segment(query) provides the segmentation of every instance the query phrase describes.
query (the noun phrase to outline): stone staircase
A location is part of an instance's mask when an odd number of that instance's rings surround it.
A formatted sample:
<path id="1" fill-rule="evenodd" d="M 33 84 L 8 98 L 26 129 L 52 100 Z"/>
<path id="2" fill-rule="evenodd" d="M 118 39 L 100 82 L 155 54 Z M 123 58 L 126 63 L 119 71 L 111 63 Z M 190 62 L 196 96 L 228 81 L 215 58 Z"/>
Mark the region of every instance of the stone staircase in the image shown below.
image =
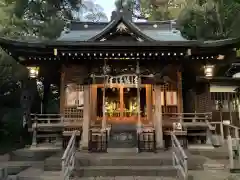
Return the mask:
<path id="1" fill-rule="evenodd" d="M 101 154 L 91 154 L 87 153 L 77 152 L 76 157 L 76 168 L 74 172 L 75 177 L 103 177 L 136 176 L 152 176 L 159 177 L 157 176 L 166 177 L 176 177 L 177 173 L 176 169 L 172 165 L 171 154 L 168 152 L 163 152 L 155 154 L 153 153 L 142 153 L 138 154 L 135 152 L 116 152 Z M 61 169 L 59 157 L 53 156 L 45 160 L 44 167 L 44 171 L 60 171 Z"/>
<path id="2" fill-rule="evenodd" d="M 135 177 L 144 177 L 148 180 L 151 176 L 151 179 L 157 179 L 161 177 L 163 179 L 176 179 L 177 174 L 177 170 L 172 166 L 172 156 L 170 151 L 160 151 L 157 153 L 138 153 L 131 151 L 125 152 L 121 150 L 116 150 L 108 153 L 102 154 L 92 154 L 80 152 L 77 152 L 76 157 L 76 168 L 74 174 L 75 179 L 87 178 L 100 177 L 110 178 L 115 177 L 130 178 Z M 44 165 L 44 171 L 61 171 L 60 160 L 60 156 L 55 155 L 46 159 Z M 193 156 L 188 153 L 189 159 L 188 164 L 190 170 L 204 170 L 204 163 L 206 162 L 206 158 L 199 156 Z"/>
<path id="3" fill-rule="evenodd" d="M 44 159 L 53 155 L 60 150 L 54 149 L 50 149 L 38 150 L 40 149 L 35 150 L 31 150 L 28 148 L 24 149 L 20 149 L 9 153 L 4 155 L 0 155 L 0 180 L 19 180 L 19 173 L 23 172 L 30 168 L 43 169 L 44 165 Z"/>
<path id="4" fill-rule="evenodd" d="M 160 151 L 157 153 L 137 153 L 133 151 L 126 152 L 122 151 L 111 151 L 108 153 L 98 153 L 76 152 L 76 166 L 73 179 L 78 180 L 88 180 L 92 179 L 101 180 L 109 180 L 111 179 L 122 180 L 120 179 L 129 180 L 175 180 L 177 175 L 177 170 L 172 165 L 172 157 L 170 151 Z M 12 153 L 1 159 L 0 155 L 0 180 L 58 180 L 62 179 L 61 170 L 61 157 L 63 152 L 58 150 L 36 151 L 32 151 L 26 149 L 22 150 L 19 150 Z M 200 155 L 193 155 L 187 152 L 189 158 L 188 162 L 189 172 L 189 180 L 201 180 L 197 177 L 201 174 L 203 180 L 227 180 L 229 173 L 224 166 L 219 166 L 217 161 L 214 161 Z"/>

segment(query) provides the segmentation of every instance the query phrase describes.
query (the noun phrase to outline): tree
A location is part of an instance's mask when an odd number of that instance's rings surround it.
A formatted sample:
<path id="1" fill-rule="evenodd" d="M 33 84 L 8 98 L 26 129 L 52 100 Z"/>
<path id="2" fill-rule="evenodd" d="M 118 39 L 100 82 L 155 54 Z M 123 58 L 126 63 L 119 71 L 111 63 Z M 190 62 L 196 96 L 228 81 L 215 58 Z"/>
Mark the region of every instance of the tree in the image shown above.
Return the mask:
<path id="1" fill-rule="evenodd" d="M 45 39 L 45 38 L 50 39 L 54 39 L 59 37 L 67 21 L 73 19 L 73 11 L 77 11 L 79 9 L 79 5 L 80 1 L 78 0 L 48 0 L 44 1 L 38 0 L 33 1 L 25 0 L 15 0 L 15 6 L 13 14 L 15 16 L 19 19 L 23 19 L 28 28 L 27 28 L 25 36 L 29 35 L 31 37 L 35 37 Z"/>
<path id="2" fill-rule="evenodd" d="M 201 1 L 200 3 L 196 1 L 188 1 L 186 6 L 181 13 L 178 19 L 179 27 L 180 25 L 180 30 L 185 37 L 189 39 L 200 39 L 205 40 L 214 39 L 221 39 L 234 37 L 238 37 L 238 35 L 240 28 L 238 24 L 240 23 L 240 4 L 235 0 L 209 0 L 207 1 Z"/>
<path id="3" fill-rule="evenodd" d="M 181 11 L 185 4 L 185 0 L 150 0 L 152 1 L 146 0 L 124 0 L 126 1 L 121 0 L 117 0 L 116 2 L 116 6 L 117 8 L 121 8 L 122 4 L 123 6 L 127 6 L 131 7 L 129 8 L 132 12 L 134 18 L 140 19 L 144 19 L 152 21 L 165 20 L 169 20 L 176 19 Z"/>
<path id="4" fill-rule="evenodd" d="M 107 16 L 103 11 L 104 10 L 99 4 L 95 4 L 92 0 L 86 0 L 82 2 L 82 5 L 80 11 L 82 11 L 82 16 L 83 14 L 82 21 L 102 22 L 106 22 L 108 21 L 108 17 Z"/>

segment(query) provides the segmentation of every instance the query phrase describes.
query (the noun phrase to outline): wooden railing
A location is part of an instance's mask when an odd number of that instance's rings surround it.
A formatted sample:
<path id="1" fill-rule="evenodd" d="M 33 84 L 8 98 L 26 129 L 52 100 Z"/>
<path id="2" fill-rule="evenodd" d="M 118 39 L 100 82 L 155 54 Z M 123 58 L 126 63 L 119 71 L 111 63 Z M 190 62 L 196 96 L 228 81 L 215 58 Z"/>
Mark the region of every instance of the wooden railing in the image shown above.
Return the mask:
<path id="1" fill-rule="evenodd" d="M 175 120 L 181 123 L 189 123 L 206 122 L 208 119 L 209 121 L 212 117 L 212 113 L 211 112 L 208 112 L 204 113 L 163 113 L 162 116 L 169 116 L 171 120 Z"/>
<path id="2" fill-rule="evenodd" d="M 78 125 L 83 122 L 83 118 L 73 118 L 65 117 L 64 115 L 60 114 L 31 114 L 31 119 L 33 123 L 37 123 L 35 122 L 37 121 L 39 127 L 48 127 L 57 126 L 59 124 L 63 124 L 65 126 L 70 125 L 74 125 L 74 124 Z"/>
<path id="3" fill-rule="evenodd" d="M 207 141 L 207 136 L 208 130 L 214 130 L 214 127 L 208 122 L 210 122 L 212 117 L 212 113 L 210 112 L 206 112 L 208 113 L 163 113 L 162 116 L 165 120 L 163 121 L 164 135 L 170 135 L 169 131 L 175 130 L 174 129 L 173 125 L 180 125 L 180 130 L 185 132 L 187 137 L 191 139 L 192 141 L 196 141 L 200 140 L 203 143 Z M 170 141 L 170 136 L 169 139 Z"/>
<path id="4" fill-rule="evenodd" d="M 61 143 L 62 136 L 71 136 L 72 132 L 76 130 L 77 130 L 79 137 L 81 132 L 82 124 L 82 119 L 76 118 L 65 118 L 63 115 L 59 114 L 31 114 L 32 126 L 29 130 L 33 132 L 32 142 L 32 146 L 36 146 L 38 142 L 38 139 L 43 139 L 48 142 L 51 142 L 52 139 L 56 139 L 56 143 Z"/>
<path id="5" fill-rule="evenodd" d="M 173 131 L 171 134 L 172 150 L 172 154 L 173 166 L 177 168 L 178 172 L 178 178 L 180 178 L 184 180 L 187 180 L 188 178 L 188 158 L 185 153 L 183 148 L 177 138 Z"/>
<path id="6" fill-rule="evenodd" d="M 79 132 L 75 131 L 72 134 L 72 135 L 69 142 L 68 143 L 66 150 L 65 150 L 61 160 L 62 166 L 62 172 L 63 180 L 70 180 L 71 175 L 72 176 L 75 165 L 75 160 L 76 146 L 75 141 L 76 143 L 76 137 L 78 133 Z"/>

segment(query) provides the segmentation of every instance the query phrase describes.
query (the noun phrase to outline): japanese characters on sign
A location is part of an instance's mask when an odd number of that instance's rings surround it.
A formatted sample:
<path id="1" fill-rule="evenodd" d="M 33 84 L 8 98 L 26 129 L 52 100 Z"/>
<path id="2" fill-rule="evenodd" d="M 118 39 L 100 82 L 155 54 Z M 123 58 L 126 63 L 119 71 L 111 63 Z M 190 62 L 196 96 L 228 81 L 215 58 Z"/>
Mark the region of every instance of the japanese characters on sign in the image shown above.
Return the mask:
<path id="1" fill-rule="evenodd" d="M 137 85 L 138 83 L 138 76 L 134 75 L 122 75 L 118 76 L 109 76 L 107 79 L 107 84 L 117 84 L 132 85 Z"/>

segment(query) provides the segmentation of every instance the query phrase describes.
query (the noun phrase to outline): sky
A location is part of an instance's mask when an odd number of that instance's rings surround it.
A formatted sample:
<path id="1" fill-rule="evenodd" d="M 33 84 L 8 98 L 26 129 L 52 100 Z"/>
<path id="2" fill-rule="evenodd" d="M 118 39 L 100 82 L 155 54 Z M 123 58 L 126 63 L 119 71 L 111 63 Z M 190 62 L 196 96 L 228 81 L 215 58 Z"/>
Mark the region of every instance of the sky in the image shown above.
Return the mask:
<path id="1" fill-rule="evenodd" d="M 115 9 L 115 0 L 95 0 L 95 3 L 100 5 L 104 10 L 104 11 L 108 18 L 108 20 L 110 20 L 112 11 Z"/>

